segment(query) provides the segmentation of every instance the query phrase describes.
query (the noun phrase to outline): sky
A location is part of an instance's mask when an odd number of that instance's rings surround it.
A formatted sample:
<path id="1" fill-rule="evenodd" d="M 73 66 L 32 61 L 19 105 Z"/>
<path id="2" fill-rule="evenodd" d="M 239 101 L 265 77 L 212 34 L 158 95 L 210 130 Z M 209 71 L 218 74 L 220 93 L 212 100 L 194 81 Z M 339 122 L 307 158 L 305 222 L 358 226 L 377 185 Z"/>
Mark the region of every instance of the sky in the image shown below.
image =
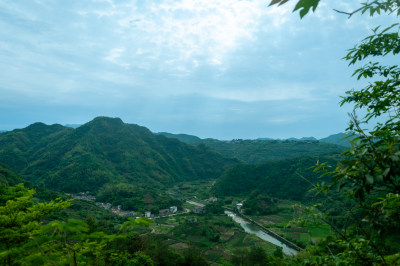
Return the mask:
<path id="1" fill-rule="evenodd" d="M 332 10 L 352 11 L 357 8 L 360 0 L 322 1 L 316 12 L 301 20 L 297 13 L 292 13 L 294 0 L 280 7 L 268 7 L 268 0 L 94 0 L 78 1 L 44 0 L 0 1 L 0 131 L 26 127 L 35 122 L 67 124 L 83 124 L 98 116 L 120 117 L 124 122 L 142 125 L 155 132 L 187 133 L 203 138 L 234 139 L 309 137 L 321 138 L 345 130 L 349 119 L 347 113 L 352 110 L 352 106 L 339 107 L 340 97 L 353 88 L 362 88 L 365 84 L 351 77 L 355 67 L 349 67 L 343 56 L 378 25 L 388 25 L 396 19 L 386 16 L 373 18 L 356 14 L 350 19 Z"/>

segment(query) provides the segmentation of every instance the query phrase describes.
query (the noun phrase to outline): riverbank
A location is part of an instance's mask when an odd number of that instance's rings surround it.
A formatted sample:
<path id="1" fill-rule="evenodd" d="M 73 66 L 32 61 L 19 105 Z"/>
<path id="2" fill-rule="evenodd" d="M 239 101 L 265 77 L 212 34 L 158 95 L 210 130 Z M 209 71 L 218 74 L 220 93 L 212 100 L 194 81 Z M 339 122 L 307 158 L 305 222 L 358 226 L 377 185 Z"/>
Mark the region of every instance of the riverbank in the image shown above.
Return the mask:
<path id="1" fill-rule="evenodd" d="M 235 214 L 238 215 L 244 219 L 257 226 L 262 230 L 268 234 L 276 238 L 290 247 L 298 251 L 304 250 L 303 249 L 292 242 L 288 240 L 277 234 L 269 229 L 264 227 L 264 226 L 243 214 L 237 213 Z"/>
<path id="2" fill-rule="evenodd" d="M 270 230 L 266 230 L 261 226 L 251 222 L 247 217 L 243 217 L 238 215 L 238 214 L 231 211 L 225 211 L 225 213 L 233 219 L 237 223 L 248 233 L 254 234 L 265 241 L 269 242 L 277 246 L 280 246 L 285 254 L 291 256 L 295 255 L 302 249 L 295 245 L 291 245 L 288 240 L 284 239 L 282 242 L 282 237 L 276 237 L 276 234 L 271 234 Z"/>

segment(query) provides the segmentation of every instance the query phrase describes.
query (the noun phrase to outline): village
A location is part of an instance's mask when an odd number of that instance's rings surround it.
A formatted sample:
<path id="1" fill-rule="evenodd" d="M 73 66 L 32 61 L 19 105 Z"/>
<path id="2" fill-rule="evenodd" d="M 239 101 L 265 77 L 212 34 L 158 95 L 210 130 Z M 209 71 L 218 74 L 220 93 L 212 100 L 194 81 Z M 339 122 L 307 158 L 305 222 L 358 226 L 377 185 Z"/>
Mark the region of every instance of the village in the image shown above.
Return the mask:
<path id="1" fill-rule="evenodd" d="M 130 210 L 123 210 L 121 206 L 122 205 L 112 206 L 112 203 L 96 202 L 96 197 L 90 194 L 90 190 L 85 192 L 80 192 L 77 194 L 65 193 L 69 196 L 70 196 L 75 199 L 90 201 L 94 202 L 96 205 L 101 207 L 107 210 L 109 210 L 115 214 L 124 217 L 133 217 L 138 214 L 137 212 Z M 167 216 L 169 215 L 176 214 L 178 210 L 177 206 L 172 206 L 167 209 L 163 209 L 159 210 L 159 217 Z M 152 211 L 146 211 L 140 216 L 143 216 L 147 218 L 159 218 L 154 216 L 156 215 L 150 212 Z"/>

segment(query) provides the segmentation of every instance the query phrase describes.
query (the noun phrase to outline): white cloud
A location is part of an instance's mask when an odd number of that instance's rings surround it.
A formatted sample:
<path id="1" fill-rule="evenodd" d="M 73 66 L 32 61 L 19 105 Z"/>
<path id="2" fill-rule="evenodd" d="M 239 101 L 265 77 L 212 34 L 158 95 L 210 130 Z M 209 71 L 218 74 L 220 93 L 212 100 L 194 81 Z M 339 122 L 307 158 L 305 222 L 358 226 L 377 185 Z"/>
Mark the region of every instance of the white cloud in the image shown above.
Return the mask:
<path id="1" fill-rule="evenodd" d="M 117 47 L 119 48 L 114 48 L 109 51 L 108 55 L 103 58 L 104 60 L 109 61 L 120 66 L 125 68 L 129 68 L 130 64 L 128 63 L 122 62 L 120 59 L 126 50 L 126 48 L 124 47 Z"/>
<path id="2" fill-rule="evenodd" d="M 316 90 L 313 86 L 304 87 L 304 85 L 288 84 L 282 84 L 271 85 L 273 86 L 262 88 L 249 88 L 237 90 L 231 89 L 220 89 L 216 90 L 202 91 L 210 97 L 219 99 L 230 100 L 245 102 L 273 101 L 277 101 L 299 99 L 310 101 L 316 101 L 320 98 L 312 92 Z"/>
<path id="3" fill-rule="evenodd" d="M 182 0 L 178 1 L 167 0 L 160 2 L 142 6 L 134 5 L 130 10 L 131 14 L 127 17 L 122 17 L 118 22 L 126 39 L 130 36 L 132 45 L 135 50 L 142 51 L 150 47 L 138 47 L 138 45 L 151 45 L 152 54 L 161 57 L 166 57 L 165 61 L 175 60 L 176 71 L 183 68 L 187 71 L 194 67 L 205 64 L 215 66 L 225 67 L 232 52 L 257 39 L 256 33 L 265 27 L 264 23 L 268 23 L 270 29 L 282 26 L 286 21 L 285 17 L 289 9 L 284 7 L 276 8 L 266 8 L 265 0 L 242 1 L 222 0 L 211 1 L 207 0 Z M 170 65 L 158 67 L 171 71 Z M 194 61 L 198 62 L 193 65 Z"/>

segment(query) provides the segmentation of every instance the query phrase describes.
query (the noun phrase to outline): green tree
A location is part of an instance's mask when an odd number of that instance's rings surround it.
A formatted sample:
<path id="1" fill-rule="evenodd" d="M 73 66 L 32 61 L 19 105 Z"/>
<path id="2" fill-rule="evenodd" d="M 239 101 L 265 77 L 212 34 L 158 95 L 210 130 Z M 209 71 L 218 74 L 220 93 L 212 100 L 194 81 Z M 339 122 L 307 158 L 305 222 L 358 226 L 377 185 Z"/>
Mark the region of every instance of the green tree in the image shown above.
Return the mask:
<path id="1" fill-rule="evenodd" d="M 277 246 L 274 252 L 273 253 L 274 256 L 278 258 L 283 258 L 283 248 L 278 246 Z"/>
<path id="2" fill-rule="evenodd" d="M 46 263 L 68 265 L 73 265 L 84 264 L 95 265 L 104 264 L 105 262 L 113 251 L 108 248 L 109 244 L 117 238 L 122 238 L 126 236 L 122 235 L 109 235 L 103 232 L 90 232 L 90 228 L 88 224 L 81 220 L 73 219 L 68 219 L 68 221 L 54 221 L 40 228 L 40 236 L 33 237 L 34 242 L 39 246 L 36 252 L 36 257 L 41 258 Z M 26 257 L 24 261 L 27 264 L 31 264 L 32 259 Z M 35 257 L 35 252 L 31 251 L 30 257 Z"/>
<path id="3" fill-rule="evenodd" d="M 128 253 L 119 254 L 112 259 L 111 261 L 113 265 L 120 266 L 153 266 L 154 264 L 153 260 L 147 255 L 141 251 L 137 251 L 132 255 Z"/>
<path id="4" fill-rule="evenodd" d="M 245 265 L 245 264 L 247 261 L 247 259 L 249 251 L 247 249 L 243 248 L 239 248 L 239 249 L 234 250 L 233 254 L 231 258 L 231 262 L 235 265 Z"/>
<path id="5" fill-rule="evenodd" d="M 400 10 L 399 8 L 400 4 L 399 0 L 376 0 L 374 1 L 369 1 L 361 3 L 361 7 L 353 11 L 349 12 L 341 11 L 334 9 L 335 11 L 343 14 L 348 15 L 349 18 L 355 14 L 359 12 L 364 13 L 368 11 L 371 16 L 375 14 L 379 14 L 382 12 L 394 13 L 398 15 L 400 14 Z M 298 11 L 301 18 L 308 14 L 311 9 L 313 12 L 317 9 L 319 2 L 322 0 L 297 0 L 297 2 L 293 11 L 293 12 Z M 269 5 L 281 5 L 286 4 L 290 0 L 272 0 Z"/>
<path id="6" fill-rule="evenodd" d="M 16 264 L 30 256 L 31 249 L 36 249 L 36 243 L 31 240 L 40 235 L 40 227 L 43 221 L 43 218 L 55 211 L 64 209 L 70 206 L 70 201 L 57 200 L 46 203 L 33 202 L 34 189 L 28 190 L 21 184 L 11 187 L 0 184 L 0 260 L 3 265 L 12 265 Z"/>
<path id="7" fill-rule="evenodd" d="M 400 222 L 400 144 L 398 138 L 400 134 L 400 68 L 396 65 L 389 65 L 382 63 L 383 59 L 388 56 L 396 57 L 400 52 L 399 24 L 397 23 L 385 28 L 377 27 L 372 30 L 372 34 L 364 39 L 347 53 L 344 59 L 348 61 L 350 65 L 361 64 L 368 60 L 363 66 L 354 71 L 353 75 L 359 80 L 366 79 L 369 85 L 359 90 L 349 90 L 342 98 L 341 104 L 353 104 L 354 108 L 348 130 L 358 136 L 352 142 L 352 147 L 344 153 L 346 158 L 340 162 L 335 170 L 325 174 L 333 177 L 333 182 L 325 186 L 320 187 L 323 192 L 335 188 L 345 190 L 358 204 L 358 213 L 350 218 L 353 222 L 345 230 L 341 230 L 331 225 L 337 236 L 325 242 L 306 262 L 312 264 L 378 264 L 383 265 L 400 263 L 399 246 L 392 239 L 399 236 Z M 374 15 L 389 14 L 400 15 L 400 0 L 377 0 L 361 3 L 360 7 L 350 12 L 334 10 L 350 17 L 357 13 Z M 319 0 L 298 0 L 293 11 L 299 11 L 300 17 L 304 17 L 309 11 L 317 8 Z M 328 219 L 322 214 L 308 208 L 308 216 L 318 218 L 329 223 Z M 272 0 L 270 4 L 284 5 L 289 0 Z M 365 116 L 358 118 L 356 113 L 359 109 L 366 112 Z M 324 170 L 326 165 L 321 163 L 316 169 Z M 361 127 L 366 124 L 371 130 L 366 130 Z M 374 119 L 379 122 L 372 122 Z"/>
<path id="8" fill-rule="evenodd" d="M 205 206 L 205 212 L 208 214 L 223 214 L 224 212 L 223 204 L 221 200 L 217 201 L 210 203 Z"/>
<path id="9" fill-rule="evenodd" d="M 208 266 L 209 264 L 207 260 L 202 256 L 201 257 L 200 251 L 196 248 L 192 246 L 186 249 L 183 254 L 184 258 L 183 265 L 194 266 Z"/>
<path id="10" fill-rule="evenodd" d="M 269 259 L 267 255 L 265 250 L 261 247 L 253 246 L 249 249 L 244 248 L 240 248 L 235 250 L 232 256 L 231 261 L 234 265 L 253 266 L 258 265 L 268 265 L 269 261 Z"/>
<path id="11" fill-rule="evenodd" d="M 248 255 L 248 265 L 255 265 L 253 266 L 260 265 L 258 266 L 266 265 L 268 264 L 268 260 L 267 255 L 265 251 L 262 247 L 252 246 Z"/>

